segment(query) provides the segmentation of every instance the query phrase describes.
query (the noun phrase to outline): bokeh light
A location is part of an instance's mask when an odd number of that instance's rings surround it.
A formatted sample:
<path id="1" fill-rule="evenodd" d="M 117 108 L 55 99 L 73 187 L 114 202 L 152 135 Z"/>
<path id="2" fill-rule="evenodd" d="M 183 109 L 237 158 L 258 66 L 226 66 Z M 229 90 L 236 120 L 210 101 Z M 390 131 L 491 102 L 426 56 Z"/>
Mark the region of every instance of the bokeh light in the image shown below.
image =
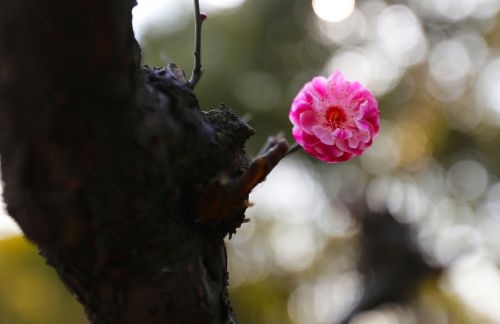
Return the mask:
<path id="1" fill-rule="evenodd" d="M 329 0 L 313 0 L 312 4 L 315 14 L 322 19 L 329 22 L 338 22 L 343 20 L 349 17 L 352 13 L 354 9 L 355 5 L 355 0 L 337 0 L 333 1 Z"/>
<path id="2" fill-rule="evenodd" d="M 202 10 L 208 10 L 208 11 L 220 9 L 232 9 L 242 5 L 245 1 L 246 0 L 200 0 L 200 7 L 205 9 Z"/>
<path id="3" fill-rule="evenodd" d="M 382 10 L 378 16 L 376 26 L 377 36 L 379 45 L 393 62 L 403 66 L 410 66 L 421 62 L 425 57 L 427 50 L 427 43 L 421 27 L 420 21 L 416 16 L 408 7 L 401 5 L 392 5 Z"/>
<path id="4" fill-rule="evenodd" d="M 173 33 L 185 27 L 188 22 L 188 13 L 186 9 L 186 4 L 184 1 L 170 0 L 138 0 L 137 4 L 133 9 L 133 18 L 132 22 L 136 38 L 141 41 L 147 33 L 165 33 L 163 32 Z"/>
<path id="5" fill-rule="evenodd" d="M 500 57 L 489 62 L 481 72 L 476 88 L 477 97 L 477 101 L 479 105 L 487 109 L 489 120 L 493 122 L 500 127 Z"/>
<path id="6" fill-rule="evenodd" d="M 191 21 L 193 6 L 192 1 L 166 0 L 138 0 L 136 5 L 133 9 L 133 27 L 136 38 L 141 44 L 145 42 L 145 35 L 159 35 L 174 33 L 182 29 Z M 205 12 L 217 14 L 217 13 L 235 9 L 244 4 L 245 0 L 199 0 L 200 9 Z"/>
<path id="7" fill-rule="evenodd" d="M 15 221 L 10 217 L 7 214 L 5 203 L 3 197 L 3 183 L 4 182 L 0 181 L 0 240 L 12 237 L 21 234 L 21 230 Z M 0 175 L 1 177 L 1 172 Z"/>
<path id="8" fill-rule="evenodd" d="M 500 272 L 497 265 L 486 255 L 482 253 L 474 253 L 470 254 L 465 254 L 459 259 L 454 262 L 450 268 L 444 285 L 450 292 L 458 294 L 461 299 L 468 304 L 485 317 L 484 322 L 492 322 L 496 323 L 500 322 L 500 314 L 498 310 L 500 307 Z"/>

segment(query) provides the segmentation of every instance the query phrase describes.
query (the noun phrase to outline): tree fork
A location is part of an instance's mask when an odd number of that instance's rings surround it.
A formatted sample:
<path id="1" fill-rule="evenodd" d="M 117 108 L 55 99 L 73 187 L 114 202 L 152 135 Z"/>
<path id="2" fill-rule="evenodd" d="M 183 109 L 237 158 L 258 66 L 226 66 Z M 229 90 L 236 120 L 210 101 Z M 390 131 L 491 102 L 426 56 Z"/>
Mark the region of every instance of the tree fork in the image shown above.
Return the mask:
<path id="1" fill-rule="evenodd" d="M 250 190 L 263 179 L 286 153 L 288 145 L 281 141 L 251 163 L 245 156 L 244 143 L 255 132 L 226 106 L 203 114 L 188 83 L 174 67 L 160 68 L 140 67 L 140 50 L 134 38 L 131 22 L 134 0 L 89 0 L 55 1 L 19 0 L 0 2 L 0 155 L 5 199 L 9 213 L 18 223 L 27 237 L 39 247 L 41 254 L 57 272 L 64 283 L 83 305 L 90 321 L 96 323 L 234 323 L 227 292 L 227 264 L 223 238 L 242 224 Z"/>

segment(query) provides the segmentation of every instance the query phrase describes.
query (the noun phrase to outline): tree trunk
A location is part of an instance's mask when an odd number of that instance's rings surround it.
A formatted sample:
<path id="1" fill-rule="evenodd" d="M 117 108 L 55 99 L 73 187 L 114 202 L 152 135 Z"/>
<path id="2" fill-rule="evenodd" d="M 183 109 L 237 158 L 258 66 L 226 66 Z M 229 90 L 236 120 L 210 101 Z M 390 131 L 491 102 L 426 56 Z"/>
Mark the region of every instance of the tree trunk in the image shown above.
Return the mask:
<path id="1" fill-rule="evenodd" d="M 131 27 L 133 0 L 80 0 L 60 1 L 17 0 L 0 2 L 0 150 L 5 199 L 10 215 L 17 221 L 27 237 L 37 245 L 49 264 L 55 268 L 61 279 L 83 305 L 91 323 L 234 323 L 227 292 L 226 256 L 223 239 L 243 223 L 248 193 L 286 153 L 287 143 L 274 141 L 264 156 L 248 164 L 244 151 L 244 143 L 254 132 L 227 107 L 205 113 L 201 112 L 196 98 L 187 86 L 182 74 L 173 67 L 160 69 L 140 67 L 140 52 Z"/>

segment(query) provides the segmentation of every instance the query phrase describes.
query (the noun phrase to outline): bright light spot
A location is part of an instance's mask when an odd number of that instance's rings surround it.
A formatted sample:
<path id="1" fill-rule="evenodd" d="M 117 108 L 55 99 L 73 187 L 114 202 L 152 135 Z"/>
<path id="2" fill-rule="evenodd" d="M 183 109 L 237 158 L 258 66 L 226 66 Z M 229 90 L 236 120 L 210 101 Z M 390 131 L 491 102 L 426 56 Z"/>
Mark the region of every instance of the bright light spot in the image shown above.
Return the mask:
<path id="1" fill-rule="evenodd" d="M 3 184 L 0 183 L 0 239 L 2 239 L 22 234 L 21 230 L 15 221 L 6 213 L 6 209 L 5 204 L 3 200 Z"/>
<path id="2" fill-rule="evenodd" d="M 353 324 L 398 324 L 397 319 L 395 319 L 386 315 L 379 311 L 368 311 L 360 314 L 356 316 L 355 317 L 352 321 Z"/>
<path id="3" fill-rule="evenodd" d="M 496 182 L 489 190 L 487 196 L 487 202 L 490 203 L 500 203 L 500 182 Z M 500 217 L 500 214 L 498 214 L 497 217 Z"/>
<path id="4" fill-rule="evenodd" d="M 320 18 L 329 22 L 339 22 L 347 18 L 351 15 L 354 10 L 355 4 L 355 0 L 313 0 L 312 4 L 315 14 Z"/>
<path id="5" fill-rule="evenodd" d="M 362 278 L 357 272 L 351 271 L 340 273 L 336 272 L 332 274 L 320 276 L 314 283 L 302 284 L 293 291 L 288 300 L 288 313 L 295 322 L 300 324 L 321 323 L 327 323 L 336 322 L 343 318 L 356 303 L 361 295 Z"/>
<path id="6" fill-rule="evenodd" d="M 331 71 L 336 70 L 342 71 L 346 76 L 346 78 L 350 80 L 354 80 L 358 81 L 363 84 L 369 88 L 368 83 L 370 81 L 372 64 L 367 58 L 362 48 L 352 48 L 348 50 L 341 51 L 332 58 L 327 67 L 325 72 L 329 74 Z"/>
<path id="7" fill-rule="evenodd" d="M 200 7 L 202 11 L 206 10 L 208 11 L 220 9 L 232 9 L 237 7 L 241 5 L 246 1 L 244 0 L 200 0 Z"/>
<path id="8" fill-rule="evenodd" d="M 448 172 L 447 177 L 447 184 L 449 189 L 452 194 L 461 199 L 468 201 L 476 199 L 481 196 L 486 189 L 488 184 L 488 174 L 485 168 L 480 163 L 470 160 L 465 161 L 461 161 L 453 165 Z"/>
<path id="9" fill-rule="evenodd" d="M 477 0 L 439 0 L 434 2 L 437 12 L 449 20 L 453 21 L 457 21 L 465 18 L 471 14 L 474 10 L 476 5 Z"/>
<path id="10" fill-rule="evenodd" d="M 471 61 L 466 48 L 461 42 L 451 40 L 449 41 L 442 41 L 434 47 L 429 58 L 429 63 L 430 73 L 434 80 L 446 86 L 455 86 L 463 84 L 465 82 L 471 67 Z"/>
<path id="11" fill-rule="evenodd" d="M 356 303 L 359 299 L 361 295 L 362 278 L 360 273 L 354 272 L 337 273 L 333 276 L 324 276 L 319 278 L 314 286 L 314 292 L 313 307 L 315 321 L 321 323 L 331 323 L 331 321 L 338 322 Z"/>
<path id="12" fill-rule="evenodd" d="M 269 251 L 274 255 L 272 259 L 283 269 L 287 271 L 300 271 L 308 267 L 322 248 L 325 237 L 317 234 L 322 232 L 317 228 L 325 222 L 319 220 L 324 217 L 335 217 L 335 209 L 330 206 L 324 192 L 315 180 L 311 164 L 291 158 L 283 160 L 269 176 L 264 184 L 257 187 L 250 195 L 250 200 L 256 204 L 247 211 L 247 217 L 256 222 L 267 222 L 266 227 L 273 226 L 268 240 L 264 239 L 251 239 L 253 245 L 260 244 L 260 249 Z M 258 257 L 255 255 L 251 256 L 247 254 L 247 258 Z M 300 179 L 300 186 L 297 185 L 297 179 Z M 237 247 L 242 248 L 246 244 L 242 244 Z M 343 226 L 347 230 L 348 224 Z M 269 242 L 271 246 L 264 246 Z M 337 232 L 331 235 L 342 234 Z M 338 231 L 342 230 L 341 226 Z"/>
<path id="13" fill-rule="evenodd" d="M 313 261 L 317 250 L 312 229 L 305 226 L 290 225 L 280 224 L 276 224 L 272 231 L 270 239 L 272 248 L 274 252 L 277 263 L 283 268 L 288 271 L 300 271 L 306 269 Z"/>
<path id="14" fill-rule="evenodd" d="M 428 200 L 421 188 L 419 188 L 413 181 L 407 181 L 405 189 L 406 196 L 403 212 L 394 213 L 398 221 L 409 223 L 419 221 L 424 215 L 427 210 L 428 206 Z"/>
<path id="15" fill-rule="evenodd" d="M 132 11 L 133 16 L 132 23 L 135 35 L 137 40 L 141 41 L 146 33 L 154 32 L 163 33 L 172 33 L 181 29 L 189 22 L 188 15 L 188 11 L 184 1 L 172 0 L 138 0 L 137 4 Z"/>
<path id="16" fill-rule="evenodd" d="M 427 42 L 422 29 L 421 24 L 418 18 L 408 7 L 401 5 L 393 5 L 384 9 L 377 18 L 377 25 L 376 27 L 377 35 L 380 45 L 389 57 L 398 64 L 404 66 L 419 64 L 425 57 L 427 53 Z"/>
<path id="17" fill-rule="evenodd" d="M 376 141 L 373 144 L 361 157 L 361 161 L 364 168 L 372 174 L 382 174 L 389 173 L 395 169 L 399 165 L 400 159 L 400 151 L 396 143 L 396 140 L 401 132 L 399 128 L 386 121 L 382 121 L 379 134 Z"/>
<path id="18" fill-rule="evenodd" d="M 263 235 L 263 232 L 258 230 L 259 226 L 258 221 L 254 219 L 240 228 L 239 227 L 237 235 L 233 236 L 231 240 L 226 240 L 229 270 L 231 274 L 230 281 L 231 286 L 234 287 L 246 283 L 254 282 L 260 280 L 269 274 L 272 267 L 271 263 L 274 258 L 273 252 L 269 247 L 269 243 L 267 239 L 263 239 L 267 233 Z"/>
<path id="19" fill-rule="evenodd" d="M 332 23 L 321 19 L 315 20 L 315 23 L 322 41 L 327 44 L 333 42 L 343 45 L 358 43 L 366 38 L 368 33 L 368 25 L 364 14 L 359 10 L 355 9 L 352 14 L 346 19 L 340 22 Z"/>
<path id="20" fill-rule="evenodd" d="M 359 4 L 359 9 L 364 15 L 370 27 L 371 37 L 375 31 L 376 20 L 380 14 L 387 6 L 386 1 L 376 0 L 372 0 L 368 1 L 364 1 Z"/>
<path id="21" fill-rule="evenodd" d="M 369 184 L 367 188 L 367 198 L 366 198 L 368 206 L 372 211 L 381 212 L 386 210 L 387 206 L 387 201 L 390 190 L 393 184 L 397 180 L 392 177 L 388 176 L 384 176 L 382 177 L 378 177 L 373 180 Z"/>
<path id="22" fill-rule="evenodd" d="M 2 210 L 0 210 L 0 239 L 5 239 L 13 236 L 22 235 L 22 232 L 17 224 L 11 217 L 7 215 L 2 206 Z"/>
<path id="23" fill-rule="evenodd" d="M 462 257 L 451 265 L 445 284 L 450 290 L 458 295 L 462 300 L 484 316 L 488 316 L 488 319 L 496 323 L 500 322 L 500 312 L 497 311 L 500 309 L 500 273 L 495 263 L 484 255 L 480 254 L 475 254 Z"/>
<path id="24" fill-rule="evenodd" d="M 164 34 L 173 33 L 178 31 L 185 27 L 187 23 L 194 23 L 192 17 L 194 8 L 192 1 L 166 0 L 138 0 L 137 6 L 133 8 L 133 18 L 132 23 L 136 38 L 141 41 L 146 33 L 153 33 Z M 200 0 L 200 10 L 211 14 L 236 8 L 244 3 L 246 0 Z"/>
<path id="25" fill-rule="evenodd" d="M 255 203 L 255 207 L 249 208 L 246 215 L 250 218 L 256 217 L 256 218 L 303 225 L 315 223 L 315 219 L 324 215 L 328 205 L 326 204 L 327 198 L 314 178 L 311 165 L 302 161 L 298 161 L 291 158 L 287 158 L 280 162 L 263 184 L 258 186 L 250 195 L 250 201 Z M 300 186 L 296 184 L 300 178 Z M 285 212 L 288 217 L 282 217 Z"/>
<path id="26" fill-rule="evenodd" d="M 323 233 L 328 236 L 337 236 L 346 234 L 352 228 L 353 222 L 348 209 L 341 201 L 336 201 L 331 203 L 329 212 L 325 209 L 325 213 L 322 217 L 316 218 L 316 225 L 319 230 Z"/>
<path id="27" fill-rule="evenodd" d="M 367 189 L 367 202 L 370 209 L 374 211 L 382 211 L 389 210 L 399 222 L 410 223 L 419 221 L 424 214 L 428 206 L 428 203 L 424 193 L 416 184 L 412 178 L 408 176 L 395 177 L 390 175 L 386 176 L 378 177 L 371 181 Z"/>
<path id="28" fill-rule="evenodd" d="M 288 313 L 291 318 L 296 322 L 301 324 L 304 323 L 310 323 L 312 318 L 314 317 L 314 287 L 310 284 L 302 284 L 293 291 L 288 300 Z"/>
<path id="29" fill-rule="evenodd" d="M 434 19 L 455 22 L 465 19 L 471 16 L 475 16 L 477 18 L 486 18 L 494 16 L 498 7 L 498 0 L 410 0 L 410 5 L 416 9 L 420 14 Z"/>
<path id="30" fill-rule="evenodd" d="M 370 64 L 370 79 L 366 86 L 377 96 L 381 96 L 392 90 L 400 81 L 403 75 L 404 71 L 400 66 L 391 62 L 390 58 L 385 55 L 379 47 L 372 46 L 366 48 L 365 53 L 367 59 Z"/>
<path id="31" fill-rule="evenodd" d="M 480 246 L 480 234 L 477 229 L 467 225 L 452 225 L 441 228 L 434 248 L 434 253 L 437 260 L 442 264 L 446 265 L 463 255 L 477 250 Z"/>
<path id="32" fill-rule="evenodd" d="M 488 120 L 493 120 L 496 124 L 500 126 L 500 58 L 497 57 L 486 66 L 481 73 L 481 74 L 477 83 L 476 92 L 478 102 L 482 107 L 486 108 L 489 113 Z"/>
<path id="33" fill-rule="evenodd" d="M 481 242 L 485 252 L 489 254 L 495 261 L 500 260 L 500 237 L 498 234 L 500 231 L 500 222 L 497 215 L 500 215 L 500 204 L 495 203 L 493 204 L 487 204 L 479 208 L 476 213 L 479 217 L 480 221 L 477 227 L 481 234 Z"/>
<path id="34" fill-rule="evenodd" d="M 446 86 L 442 84 L 437 82 L 431 78 L 428 78 L 425 83 L 427 91 L 436 99 L 443 102 L 450 102 L 459 100 L 464 93 L 466 89 L 466 84 L 464 83 L 453 86 Z M 475 124 L 474 120 L 468 120 L 467 122 L 462 124 L 466 125 L 471 124 Z M 469 114 L 473 109 L 469 109 L 466 113 Z M 463 118 L 465 114 L 460 115 L 458 116 Z M 459 107 L 459 105 L 455 105 L 455 108 Z M 456 112 L 459 109 L 455 109 Z"/>
<path id="35" fill-rule="evenodd" d="M 487 43 L 482 34 L 481 34 L 476 31 L 467 30 L 456 35 L 453 40 L 460 42 L 464 46 L 467 51 L 467 53 L 470 58 L 471 70 L 478 70 L 483 67 L 486 60 L 489 55 L 489 47 Z"/>
<path id="36" fill-rule="evenodd" d="M 479 206 L 476 213 L 480 222 L 478 226 L 481 233 L 484 244 L 490 254 L 495 256 L 496 260 L 500 260 L 500 237 L 498 234 L 500 231 L 500 182 L 496 182 L 489 190 L 486 196 L 486 198 L 482 205 Z"/>
<path id="37" fill-rule="evenodd" d="M 446 193 L 442 188 L 445 182 L 444 174 L 444 170 L 438 163 L 438 162 L 430 158 L 424 161 L 420 167 L 416 177 L 415 178 L 424 191 L 436 198 L 440 199 L 444 197 Z"/>
<path id="38" fill-rule="evenodd" d="M 497 0 L 476 0 L 476 6 L 475 11 L 473 14 L 474 17 L 478 19 L 487 19 L 492 17 L 496 15 L 496 14 L 500 8 L 500 2 Z"/>
<path id="39" fill-rule="evenodd" d="M 416 316 L 410 307 L 402 307 L 394 304 L 388 304 L 371 311 L 362 312 L 354 317 L 349 323 L 354 324 L 399 324 L 403 323 L 408 324 L 416 324 L 418 321 Z"/>
<path id="40" fill-rule="evenodd" d="M 340 52 L 333 56 L 326 66 L 325 70 L 325 74 L 329 74 L 334 70 L 338 70 L 343 72 L 349 80 L 356 80 L 363 84 L 372 91 L 375 96 L 381 96 L 387 93 L 391 90 L 399 83 L 404 71 L 402 68 L 388 60 L 388 57 L 382 53 L 380 49 L 374 46 L 370 46 L 365 48 L 348 48 Z"/>

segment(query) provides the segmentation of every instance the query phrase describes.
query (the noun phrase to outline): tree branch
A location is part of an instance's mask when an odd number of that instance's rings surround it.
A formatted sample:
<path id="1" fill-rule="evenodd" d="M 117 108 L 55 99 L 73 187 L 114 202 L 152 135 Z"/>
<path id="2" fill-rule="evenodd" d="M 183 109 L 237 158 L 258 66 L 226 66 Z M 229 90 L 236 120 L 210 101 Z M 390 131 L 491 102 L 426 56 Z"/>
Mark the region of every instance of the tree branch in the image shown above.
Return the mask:
<path id="1" fill-rule="evenodd" d="M 173 66 L 166 68 L 140 68 L 139 50 L 131 27 L 133 0 L 87 0 L 57 1 L 19 0 L 0 2 L 0 149 L 4 194 L 9 214 L 16 220 L 28 238 L 37 245 L 49 264 L 55 268 L 61 279 L 82 304 L 92 323 L 215 323 L 234 323 L 227 291 L 226 257 L 223 237 L 237 228 L 243 220 L 244 206 L 216 227 L 198 223 L 198 201 L 207 187 L 219 174 L 226 173 L 233 182 L 249 168 L 244 149 L 245 142 L 254 132 L 227 107 L 205 113 L 200 111 L 197 99 Z"/>
<path id="2" fill-rule="evenodd" d="M 192 73 L 188 84 L 191 89 L 195 89 L 194 88 L 200 79 L 202 74 L 201 55 L 201 30 L 203 21 L 207 18 L 206 14 L 200 12 L 199 2 L 198 0 L 194 0 L 195 29 L 195 42 L 194 61 L 194 65 Z"/>

